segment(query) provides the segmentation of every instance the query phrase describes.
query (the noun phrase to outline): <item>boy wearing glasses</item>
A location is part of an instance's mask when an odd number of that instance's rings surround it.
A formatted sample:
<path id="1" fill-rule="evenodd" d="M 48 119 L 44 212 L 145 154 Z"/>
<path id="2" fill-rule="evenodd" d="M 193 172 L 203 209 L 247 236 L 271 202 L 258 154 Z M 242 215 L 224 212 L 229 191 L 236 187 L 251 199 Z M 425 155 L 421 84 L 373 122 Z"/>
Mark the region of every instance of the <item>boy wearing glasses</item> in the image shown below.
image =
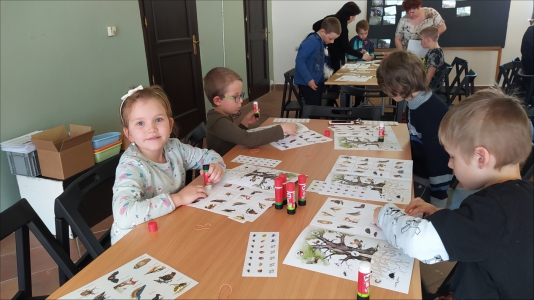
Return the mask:
<path id="1" fill-rule="evenodd" d="M 227 68 L 222 67 L 218 67 L 209 71 L 204 78 L 204 91 L 207 97 L 214 108 L 207 113 L 207 148 L 216 151 L 222 156 L 237 144 L 247 147 L 257 147 L 278 140 L 283 139 L 285 135 L 297 135 L 297 125 L 294 123 L 285 123 L 259 131 L 249 132 L 247 130 L 250 125 L 258 121 L 252 110 L 244 117 L 239 125 L 235 125 L 235 120 L 240 114 L 240 110 L 244 95 L 242 91 L 242 78 L 235 72 Z"/>

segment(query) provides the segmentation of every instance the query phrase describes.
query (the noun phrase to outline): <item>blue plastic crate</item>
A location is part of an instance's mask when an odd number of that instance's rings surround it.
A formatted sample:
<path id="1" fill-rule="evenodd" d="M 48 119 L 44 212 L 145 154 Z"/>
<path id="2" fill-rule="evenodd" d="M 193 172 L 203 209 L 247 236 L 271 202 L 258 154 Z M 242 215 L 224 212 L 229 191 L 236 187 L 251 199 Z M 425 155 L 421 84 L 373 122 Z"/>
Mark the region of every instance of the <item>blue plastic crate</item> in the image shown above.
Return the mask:
<path id="1" fill-rule="evenodd" d="M 106 146 L 118 141 L 120 137 L 120 132 L 108 132 L 110 133 L 101 134 L 93 137 L 92 140 L 93 149 L 98 149 Z"/>

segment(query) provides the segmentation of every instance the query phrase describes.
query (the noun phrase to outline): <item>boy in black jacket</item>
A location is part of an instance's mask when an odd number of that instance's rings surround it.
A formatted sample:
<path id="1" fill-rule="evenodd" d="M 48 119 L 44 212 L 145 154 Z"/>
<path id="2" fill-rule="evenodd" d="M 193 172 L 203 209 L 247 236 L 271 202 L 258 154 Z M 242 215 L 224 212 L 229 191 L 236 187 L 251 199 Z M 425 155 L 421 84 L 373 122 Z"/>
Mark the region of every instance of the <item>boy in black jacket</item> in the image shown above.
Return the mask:
<path id="1" fill-rule="evenodd" d="M 439 209 L 419 199 L 413 200 L 404 211 L 391 204 L 375 210 L 375 222 L 383 229 L 388 241 L 408 254 L 426 263 L 434 263 L 444 260 L 459 261 L 446 293 L 444 298 L 473 299 L 531 299 L 534 293 L 533 286 L 533 229 L 534 207 L 532 182 L 521 180 L 520 165 L 528 156 L 531 150 L 531 131 L 528 118 L 520 102 L 516 99 L 495 90 L 493 92 L 481 91 L 455 105 L 443 118 L 439 131 L 439 139 L 450 156 L 449 164 L 461 184 L 469 190 L 482 189 L 464 199 L 458 210 Z M 426 219 L 414 218 L 417 213 L 430 214 Z"/>

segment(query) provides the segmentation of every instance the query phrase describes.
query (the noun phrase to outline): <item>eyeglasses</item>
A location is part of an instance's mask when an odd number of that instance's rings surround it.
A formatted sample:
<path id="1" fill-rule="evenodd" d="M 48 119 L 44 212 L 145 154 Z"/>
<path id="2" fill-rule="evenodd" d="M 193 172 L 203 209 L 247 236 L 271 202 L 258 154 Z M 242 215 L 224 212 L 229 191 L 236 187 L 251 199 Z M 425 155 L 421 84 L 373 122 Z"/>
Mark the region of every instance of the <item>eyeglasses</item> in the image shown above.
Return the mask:
<path id="1" fill-rule="evenodd" d="M 227 96 L 225 95 L 220 97 L 223 98 L 232 99 L 236 102 L 234 103 L 238 103 L 244 99 L 244 97 L 245 93 L 243 91 L 242 93 L 234 97 L 235 96 Z"/>

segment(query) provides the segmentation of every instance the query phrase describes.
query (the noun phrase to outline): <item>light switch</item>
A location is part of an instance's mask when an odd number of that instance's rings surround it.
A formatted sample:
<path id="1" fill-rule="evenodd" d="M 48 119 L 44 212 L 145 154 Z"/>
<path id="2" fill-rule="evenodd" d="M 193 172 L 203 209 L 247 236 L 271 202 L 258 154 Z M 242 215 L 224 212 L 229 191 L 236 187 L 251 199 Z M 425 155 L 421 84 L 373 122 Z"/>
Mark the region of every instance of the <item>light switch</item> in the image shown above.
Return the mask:
<path id="1" fill-rule="evenodd" d="M 107 28 L 107 32 L 109 37 L 117 35 L 116 34 L 116 26 L 108 26 Z"/>

